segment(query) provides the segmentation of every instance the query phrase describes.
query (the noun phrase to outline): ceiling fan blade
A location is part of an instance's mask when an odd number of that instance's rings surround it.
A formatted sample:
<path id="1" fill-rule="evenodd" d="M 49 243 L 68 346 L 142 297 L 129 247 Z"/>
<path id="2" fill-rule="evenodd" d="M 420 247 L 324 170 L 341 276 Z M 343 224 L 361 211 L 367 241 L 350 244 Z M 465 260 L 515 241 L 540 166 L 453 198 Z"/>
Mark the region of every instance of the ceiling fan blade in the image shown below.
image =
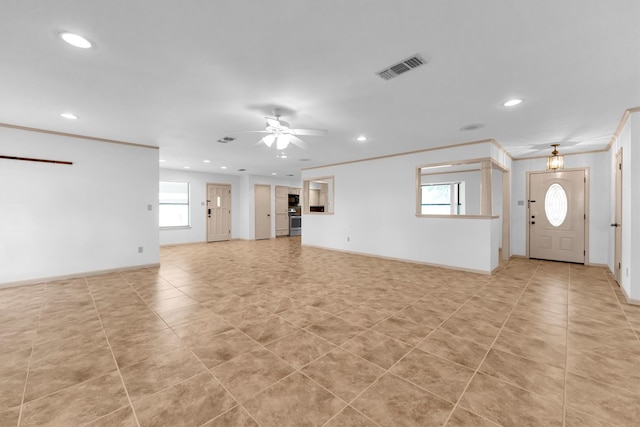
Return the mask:
<path id="1" fill-rule="evenodd" d="M 264 130 L 235 130 L 231 131 L 223 131 L 226 133 L 269 133 L 268 131 Z"/>
<path id="2" fill-rule="evenodd" d="M 328 131 L 323 129 L 290 129 L 292 134 L 295 135 L 317 136 L 324 136 L 328 134 Z"/>
<path id="3" fill-rule="evenodd" d="M 303 149 L 308 149 L 309 147 L 309 145 L 304 141 L 296 136 L 292 135 L 289 135 L 290 142 L 295 145 Z"/>

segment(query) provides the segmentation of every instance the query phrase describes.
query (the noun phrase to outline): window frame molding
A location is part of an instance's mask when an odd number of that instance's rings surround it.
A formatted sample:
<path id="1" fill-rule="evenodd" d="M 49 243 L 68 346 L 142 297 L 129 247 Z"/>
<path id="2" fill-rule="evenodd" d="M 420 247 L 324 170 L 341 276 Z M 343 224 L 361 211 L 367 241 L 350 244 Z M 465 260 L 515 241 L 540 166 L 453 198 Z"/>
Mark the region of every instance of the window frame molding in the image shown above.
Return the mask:
<path id="1" fill-rule="evenodd" d="M 187 203 L 162 203 L 159 196 L 158 199 L 158 218 L 160 218 L 160 213 L 162 205 L 168 205 L 187 206 L 187 224 L 164 226 L 158 225 L 159 229 L 163 230 L 167 230 L 188 229 L 192 228 L 191 223 L 191 183 L 186 181 L 167 181 L 159 180 L 159 191 L 160 189 L 160 183 L 187 184 Z"/>
<path id="2" fill-rule="evenodd" d="M 302 214 L 307 215 L 335 215 L 335 175 L 326 175 L 328 176 L 323 176 L 307 178 L 303 178 L 302 193 Z M 311 182 L 320 180 L 331 180 L 331 200 L 327 199 L 327 203 L 333 207 L 331 212 L 310 212 L 309 198 L 310 182 Z"/>
<path id="3" fill-rule="evenodd" d="M 451 173 L 455 173 L 452 171 L 446 171 L 422 173 L 422 168 L 428 168 L 449 166 L 474 165 L 478 164 L 482 165 L 483 162 L 489 162 L 492 169 L 496 169 L 504 173 L 509 172 L 509 169 L 495 159 L 488 157 L 483 158 L 469 159 L 444 162 L 423 164 L 416 166 L 415 187 L 415 216 L 419 218 L 434 218 L 467 219 L 488 219 L 499 218 L 501 215 L 490 215 L 468 214 L 454 215 L 450 214 L 446 215 L 421 214 L 422 201 L 421 188 L 422 187 L 421 178 L 424 175 L 429 175 Z M 462 172 L 482 170 L 475 167 L 472 169 L 454 172 Z"/>

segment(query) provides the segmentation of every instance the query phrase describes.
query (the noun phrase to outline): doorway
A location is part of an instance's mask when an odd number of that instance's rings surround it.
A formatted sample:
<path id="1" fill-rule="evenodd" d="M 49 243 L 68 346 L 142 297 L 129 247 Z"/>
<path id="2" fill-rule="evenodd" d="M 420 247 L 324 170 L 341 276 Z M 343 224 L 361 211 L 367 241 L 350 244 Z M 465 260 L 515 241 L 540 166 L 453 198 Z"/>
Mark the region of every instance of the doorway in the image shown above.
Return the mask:
<path id="1" fill-rule="evenodd" d="M 529 172 L 528 222 L 529 258 L 580 263 L 585 263 L 586 255 L 585 243 L 586 217 L 585 188 L 587 183 L 585 170 L 569 170 L 552 172 Z"/>
<path id="2" fill-rule="evenodd" d="M 231 186 L 222 184 L 207 184 L 207 242 L 225 241 L 231 239 Z"/>
<path id="3" fill-rule="evenodd" d="M 271 237 L 271 186 L 269 185 L 255 184 L 254 189 L 255 222 L 255 240 L 268 239 Z"/>
<path id="4" fill-rule="evenodd" d="M 622 279 L 621 269 L 622 253 L 622 147 L 616 154 L 615 187 L 615 194 L 614 221 L 610 226 L 615 227 L 614 236 L 614 275 L 617 282 L 621 285 Z"/>

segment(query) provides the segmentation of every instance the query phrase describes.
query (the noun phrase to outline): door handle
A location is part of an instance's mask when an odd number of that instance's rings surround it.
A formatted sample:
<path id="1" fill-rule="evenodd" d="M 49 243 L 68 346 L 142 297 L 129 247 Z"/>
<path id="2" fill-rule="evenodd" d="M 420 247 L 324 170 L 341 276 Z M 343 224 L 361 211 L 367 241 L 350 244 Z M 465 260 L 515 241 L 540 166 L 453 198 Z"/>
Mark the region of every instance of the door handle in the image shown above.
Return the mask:
<path id="1" fill-rule="evenodd" d="M 617 223 L 613 223 L 609 225 L 611 225 L 611 227 L 618 227 L 621 225 Z"/>

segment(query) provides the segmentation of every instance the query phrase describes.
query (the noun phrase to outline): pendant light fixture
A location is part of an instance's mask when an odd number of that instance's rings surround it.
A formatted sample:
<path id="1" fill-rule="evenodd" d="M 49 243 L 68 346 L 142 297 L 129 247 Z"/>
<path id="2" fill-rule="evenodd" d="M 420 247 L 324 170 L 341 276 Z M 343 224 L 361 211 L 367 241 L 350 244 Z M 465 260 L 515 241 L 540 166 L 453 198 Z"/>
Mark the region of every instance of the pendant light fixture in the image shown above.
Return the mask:
<path id="1" fill-rule="evenodd" d="M 554 171 L 564 169 L 564 160 L 562 155 L 559 155 L 557 148 L 560 144 L 555 143 L 550 145 L 554 148 L 550 156 L 547 157 L 546 169 Z"/>

